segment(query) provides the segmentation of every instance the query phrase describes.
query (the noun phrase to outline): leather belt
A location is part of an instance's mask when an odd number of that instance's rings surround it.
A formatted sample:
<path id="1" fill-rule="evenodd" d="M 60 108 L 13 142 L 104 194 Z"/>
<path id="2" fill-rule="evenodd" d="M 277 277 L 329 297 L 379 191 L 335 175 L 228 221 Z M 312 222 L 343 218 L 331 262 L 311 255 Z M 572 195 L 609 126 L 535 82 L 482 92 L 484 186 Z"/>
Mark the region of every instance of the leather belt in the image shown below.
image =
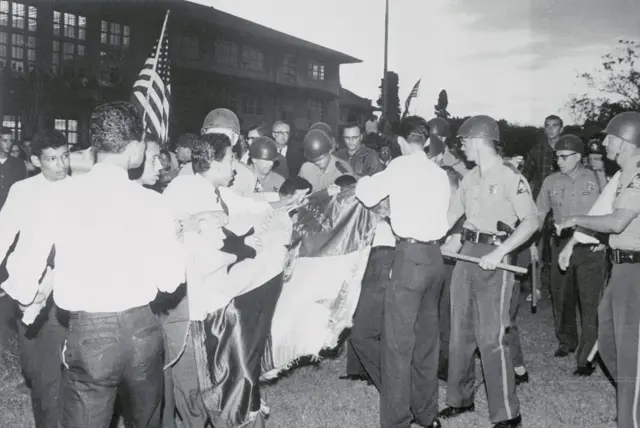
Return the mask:
<path id="1" fill-rule="evenodd" d="M 412 244 L 417 244 L 428 245 L 439 244 L 439 240 L 427 241 L 422 241 L 411 238 L 405 238 L 397 237 L 397 243 L 404 242 Z"/>
<path id="2" fill-rule="evenodd" d="M 624 250 L 612 249 L 609 254 L 610 261 L 615 264 L 632 263 L 640 263 L 640 251 L 634 251 Z"/>
<path id="3" fill-rule="evenodd" d="M 469 229 L 463 229 L 461 234 L 461 238 L 462 242 L 466 242 L 486 244 L 491 245 L 499 245 L 507 239 L 509 235 L 498 235 L 487 233 L 474 231 Z"/>

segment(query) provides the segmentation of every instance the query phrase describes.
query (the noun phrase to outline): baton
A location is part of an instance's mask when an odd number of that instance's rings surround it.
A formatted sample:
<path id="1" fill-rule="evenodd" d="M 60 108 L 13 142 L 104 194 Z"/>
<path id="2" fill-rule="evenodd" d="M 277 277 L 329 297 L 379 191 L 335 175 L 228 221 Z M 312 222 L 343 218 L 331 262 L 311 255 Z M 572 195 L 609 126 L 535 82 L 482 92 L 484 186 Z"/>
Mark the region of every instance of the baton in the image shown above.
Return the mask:
<path id="1" fill-rule="evenodd" d="M 587 361 L 592 364 L 598 351 L 598 341 L 596 340 L 592 349 L 589 354 L 587 358 Z"/>
<path id="2" fill-rule="evenodd" d="M 479 258 L 452 252 L 446 251 L 442 251 L 442 256 L 446 257 L 478 264 L 481 259 Z M 496 268 L 519 274 L 525 274 L 529 271 L 525 268 L 504 263 L 498 263 Z"/>
<path id="3" fill-rule="evenodd" d="M 539 288 L 540 277 L 539 264 L 537 260 L 532 260 L 531 265 L 531 282 L 532 286 L 531 297 L 532 295 L 531 302 L 531 313 L 537 313 L 537 304 Z"/>

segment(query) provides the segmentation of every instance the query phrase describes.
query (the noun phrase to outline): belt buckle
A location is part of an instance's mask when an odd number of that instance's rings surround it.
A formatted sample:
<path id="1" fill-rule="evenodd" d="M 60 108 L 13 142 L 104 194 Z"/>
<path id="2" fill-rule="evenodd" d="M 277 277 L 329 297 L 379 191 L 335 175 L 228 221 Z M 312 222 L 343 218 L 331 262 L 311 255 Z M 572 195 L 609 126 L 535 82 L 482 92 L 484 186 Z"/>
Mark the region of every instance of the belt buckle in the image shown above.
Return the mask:
<path id="1" fill-rule="evenodd" d="M 619 250 L 613 250 L 611 253 L 611 259 L 614 264 L 619 264 L 620 262 L 620 254 Z"/>
<path id="2" fill-rule="evenodd" d="M 473 234 L 473 238 L 471 241 L 472 243 L 477 244 L 479 243 L 480 237 L 480 233 L 476 231 L 471 231 L 469 232 Z"/>

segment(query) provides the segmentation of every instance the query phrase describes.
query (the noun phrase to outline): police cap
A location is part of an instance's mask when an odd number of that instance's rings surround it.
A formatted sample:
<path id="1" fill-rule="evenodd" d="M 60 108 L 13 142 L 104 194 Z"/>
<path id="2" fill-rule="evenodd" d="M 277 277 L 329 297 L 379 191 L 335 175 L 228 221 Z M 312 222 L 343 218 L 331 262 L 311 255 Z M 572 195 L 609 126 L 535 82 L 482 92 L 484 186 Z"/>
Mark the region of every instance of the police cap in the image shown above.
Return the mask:
<path id="1" fill-rule="evenodd" d="M 264 160 L 275 161 L 278 156 L 278 152 L 276 143 L 269 137 L 262 136 L 254 139 L 250 147 L 249 152 L 252 159 L 259 159 Z"/>
<path id="2" fill-rule="evenodd" d="M 640 113 L 636 112 L 625 112 L 617 115 L 611 120 L 605 129 L 604 133 L 616 136 L 630 143 L 640 146 Z"/>
<path id="3" fill-rule="evenodd" d="M 304 138 L 303 143 L 304 154 L 306 159 L 311 162 L 316 162 L 330 152 L 333 146 L 333 144 L 330 136 L 325 132 L 320 129 L 313 129 L 308 131 Z"/>

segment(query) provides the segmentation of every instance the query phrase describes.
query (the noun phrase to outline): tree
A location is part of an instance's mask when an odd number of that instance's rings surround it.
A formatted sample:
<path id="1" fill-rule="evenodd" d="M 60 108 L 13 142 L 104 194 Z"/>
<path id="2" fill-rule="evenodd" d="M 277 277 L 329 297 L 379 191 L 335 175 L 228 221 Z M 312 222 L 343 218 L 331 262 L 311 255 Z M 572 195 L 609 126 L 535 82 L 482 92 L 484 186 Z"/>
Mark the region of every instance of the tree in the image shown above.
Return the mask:
<path id="1" fill-rule="evenodd" d="M 382 121 L 391 124 L 399 121 L 401 112 L 399 94 L 399 79 L 398 74 L 392 71 L 388 71 L 386 80 L 389 87 L 387 95 L 387 99 L 383 101 L 384 95 L 384 91 L 385 79 L 383 79 L 379 88 L 381 89 L 381 94 L 377 101 L 377 105 L 382 108 L 384 113 L 384 106 L 386 101 L 386 117 L 382 117 Z"/>
<path id="2" fill-rule="evenodd" d="M 600 68 L 591 73 L 579 73 L 578 78 L 586 82 L 589 88 L 599 92 L 600 96 L 595 97 L 585 94 L 571 96 L 567 105 L 577 123 L 586 124 L 596 124 L 603 126 L 616 114 L 626 111 L 640 111 L 640 41 L 619 40 L 616 52 L 607 54 L 602 57 L 602 63 Z"/>
<path id="3" fill-rule="evenodd" d="M 443 89 L 439 94 L 438 99 L 437 105 L 434 106 L 435 111 L 434 113 L 436 117 L 440 117 L 446 119 L 447 119 L 452 115 L 447 111 L 448 103 L 448 96 L 446 90 Z"/>

